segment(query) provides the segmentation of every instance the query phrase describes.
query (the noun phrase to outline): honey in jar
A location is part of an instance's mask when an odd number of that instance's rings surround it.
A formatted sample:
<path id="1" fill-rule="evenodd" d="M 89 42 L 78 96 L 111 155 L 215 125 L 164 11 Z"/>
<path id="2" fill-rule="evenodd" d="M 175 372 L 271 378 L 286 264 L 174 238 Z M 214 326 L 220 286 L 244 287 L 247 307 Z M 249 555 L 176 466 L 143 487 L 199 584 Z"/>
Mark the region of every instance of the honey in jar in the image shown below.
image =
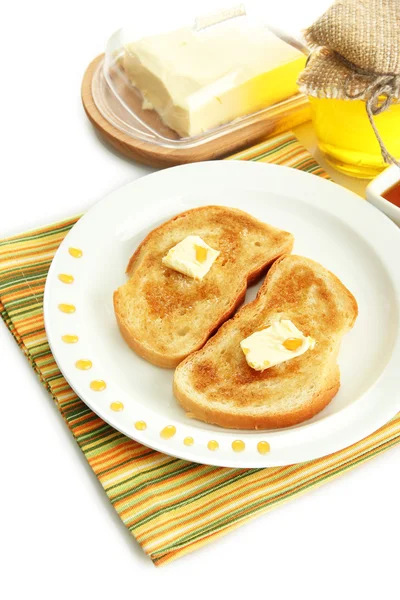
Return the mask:
<path id="1" fill-rule="evenodd" d="M 313 122 L 320 150 L 328 162 L 338 170 L 354 177 L 363 178 L 373 178 L 387 167 L 382 157 L 380 147 L 370 123 L 363 100 L 350 100 L 310 97 Z M 375 124 L 389 152 L 396 157 L 400 157 L 400 103 L 391 105 L 389 109 L 374 117 Z"/>

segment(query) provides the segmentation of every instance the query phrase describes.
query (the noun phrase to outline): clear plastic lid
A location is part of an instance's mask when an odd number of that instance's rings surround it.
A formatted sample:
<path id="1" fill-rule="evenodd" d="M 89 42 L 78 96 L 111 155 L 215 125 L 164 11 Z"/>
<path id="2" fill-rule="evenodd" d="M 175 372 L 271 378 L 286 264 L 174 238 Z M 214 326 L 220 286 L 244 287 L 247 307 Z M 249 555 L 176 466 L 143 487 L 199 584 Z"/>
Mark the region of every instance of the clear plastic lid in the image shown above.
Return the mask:
<path id="1" fill-rule="evenodd" d="M 99 111 L 109 123 L 132 138 L 167 148 L 189 149 L 251 124 L 272 107 L 285 103 L 300 95 L 296 83 L 298 75 L 305 65 L 307 50 L 301 42 L 261 22 L 259 17 L 246 14 L 245 7 L 241 6 L 194 19 L 193 23 L 157 31 L 138 25 L 117 31 L 109 40 L 103 61 L 99 65 L 92 80 L 92 96 Z"/>

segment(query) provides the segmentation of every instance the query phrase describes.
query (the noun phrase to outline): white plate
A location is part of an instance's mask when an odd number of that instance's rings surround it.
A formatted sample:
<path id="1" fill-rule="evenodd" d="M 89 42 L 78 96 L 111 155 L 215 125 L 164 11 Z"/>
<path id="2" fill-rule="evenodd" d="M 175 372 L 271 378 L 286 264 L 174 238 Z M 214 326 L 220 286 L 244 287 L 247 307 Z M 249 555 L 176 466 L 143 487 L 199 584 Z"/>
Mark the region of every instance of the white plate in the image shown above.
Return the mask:
<path id="1" fill-rule="evenodd" d="M 327 180 L 294 169 L 252 162 L 222 161 L 186 165 L 158 172 L 133 182 L 102 199 L 78 222 L 66 237 L 55 256 L 47 279 L 44 302 L 45 323 L 50 346 L 58 365 L 71 386 L 89 407 L 111 425 L 133 439 L 162 452 L 196 462 L 233 467 L 258 467 L 284 465 L 316 458 L 341 449 L 361 439 L 384 424 L 400 410 L 399 364 L 400 356 L 399 310 L 400 306 L 400 234 L 398 228 L 380 212 L 356 195 Z M 310 421 L 288 429 L 264 432 L 234 431 L 206 425 L 187 417 L 175 401 L 172 391 L 172 371 L 155 367 L 135 355 L 122 340 L 115 321 L 112 300 L 113 291 L 125 281 L 125 268 L 132 253 L 144 236 L 159 223 L 189 208 L 209 204 L 219 204 L 243 209 L 259 219 L 293 233 L 296 238 L 294 252 L 315 259 L 336 274 L 356 297 L 359 305 L 359 316 L 352 331 L 344 337 L 339 357 L 342 386 L 330 405 Z M 79 359 L 90 359 L 94 366 L 88 371 L 77 370 L 74 363 Z M 107 388 L 97 393 L 89 387 L 92 380 L 105 380 Z M 159 433 L 168 425 L 176 427 L 176 435 L 164 440 Z M 256 449 L 261 439 L 270 443 L 270 453 L 262 456 Z M 74 304 L 76 312 L 67 315 L 58 309 L 60 303 Z M 231 445 L 237 438 L 245 442 L 245 451 L 234 452 Z M 66 333 L 80 336 L 76 344 L 67 344 L 61 340 Z M 72 274 L 75 282 L 66 285 L 57 278 L 59 274 Z M 115 413 L 109 406 L 116 401 L 124 403 L 124 410 Z M 82 258 L 74 258 L 69 253 L 69 247 L 82 249 Z M 219 442 L 219 450 L 211 451 L 207 446 L 210 439 Z M 148 428 L 139 432 L 135 427 L 136 421 L 144 421 Z M 184 446 L 183 439 L 190 436 L 194 441 L 192 446 Z M 247 299 L 253 299 L 256 289 L 248 290 Z"/>

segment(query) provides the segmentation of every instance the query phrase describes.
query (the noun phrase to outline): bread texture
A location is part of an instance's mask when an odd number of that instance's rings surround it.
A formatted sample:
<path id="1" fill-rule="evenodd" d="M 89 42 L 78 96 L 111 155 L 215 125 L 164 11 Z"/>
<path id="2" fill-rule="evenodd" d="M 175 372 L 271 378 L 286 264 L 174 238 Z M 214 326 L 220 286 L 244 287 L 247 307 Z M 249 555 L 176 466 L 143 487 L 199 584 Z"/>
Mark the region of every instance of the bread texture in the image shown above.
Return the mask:
<path id="1" fill-rule="evenodd" d="M 127 268 L 128 281 L 114 293 L 114 307 L 117 321 L 121 332 L 128 345 L 139 355 L 155 365 L 172 369 L 191 353 L 201 348 L 222 323 L 229 318 L 243 301 L 248 284 L 260 277 L 276 259 L 290 252 L 294 241 L 291 234 L 268 225 L 239 210 L 220 206 L 206 206 L 193 209 L 178 215 L 151 232 L 133 254 Z M 201 282 L 163 265 L 162 260 L 169 249 L 189 235 L 198 235 L 208 244 L 221 253 Z"/>
<path id="2" fill-rule="evenodd" d="M 174 376 L 174 393 L 182 407 L 194 418 L 224 427 L 239 429 L 271 429 L 292 426 L 313 417 L 327 405 L 339 390 L 340 376 L 337 359 L 342 336 L 352 328 L 358 313 L 357 301 L 336 276 L 314 261 L 300 256 L 290 255 L 277 260 L 268 273 L 255 300 L 241 308 L 233 318 L 226 322 L 201 350 L 192 354 L 177 367 Z M 302 355 L 260 372 L 255 371 L 247 363 L 240 345 L 241 340 L 258 330 L 268 327 L 274 320 L 289 319 L 307 336 L 311 336 L 316 342 L 315 347 L 308 350 Z"/>

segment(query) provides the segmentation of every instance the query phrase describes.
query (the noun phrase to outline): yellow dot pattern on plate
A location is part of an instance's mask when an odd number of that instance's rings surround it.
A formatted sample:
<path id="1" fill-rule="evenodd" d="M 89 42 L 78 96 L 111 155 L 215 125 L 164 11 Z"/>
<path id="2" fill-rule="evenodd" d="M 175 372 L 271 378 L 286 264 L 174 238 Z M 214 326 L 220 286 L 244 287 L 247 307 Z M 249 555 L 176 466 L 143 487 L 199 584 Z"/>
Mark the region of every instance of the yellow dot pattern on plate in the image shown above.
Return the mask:
<path id="1" fill-rule="evenodd" d="M 91 368 L 92 366 L 92 361 L 88 359 L 78 359 L 75 364 L 76 368 L 80 369 L 81 370 L 87 370 Z"/>
<path id="2" fill-rule="evenodd" d="M 58 305 L 59 310 L 62 312 L 69 314 L 74 313 L 76 309 L 74 305 L 61 303 L 61 304 Z"/>
<path id="3" fill-rule="evenodd" d="M 68 274 L 59 274 L 58 277 L 58 279 L 62 282 L 66 284 L 71 284 L 74 282 L 74 278 L 72 275 Z"/>
<path id="4" fill-rule="evenodd" d="M 70 247 L 68 251 L 71 256 L 75 258 L 81 258 L 83 254 L 82 250 L 77 248 L 71 247 Z"/>
<path id="5" fill-rule="evenodd" d="M 172 425 L 167 425 L 169 426 L 164 427 L 160 433 L 160 436 L 164 439 L 169 439 L 173 437 L 176 433 L 176 427 Z"/>
<path id="6" fill-rule="evenodd" d="M 215 440 L 210 440 L 207 445 L 208 449 L 212 451 L 214 451 L 218 449 L 219 447 L 219 443 Z"/>
<path id="7" fill-rule="evenodd" d="M 137 421 L 135 424 L 135 428 L 140 431 L 142 431 L 146 429 L 147 428 L 147 424 L 143 421 Z"/>
<path id="8" fill-rule="evenodd" d="M 122 411 L 124 408 L 124 406 L 122 402 L 118 401 L 115 401 L 110 404 L 111 411 L 112 410 L 118 412 Z"/>
<path id="9" fill-rule="evenodd" d="M 236 440 L 232 442 L 232 449 L 236 452 L 240 452 L 244 451 L 245 447 L 245 443 L 241 440 Z"/>
<path id="10" fill-rule="evenodd" d="M 77 335 L 68 335 L 68 334 L 62 336 L 62 340 L 64 343 L 71 344 L 77 343 L 79 339 Z"/>
<path id="11" fill-rule="evenodd" d="M 92 390 L 97 392 L 102 391 L 106 388 L 106 384 L 105 381 L 101 380 L 94 380 L 90 382 L 90 387 Z"/>
<path id="12" fill-rule="evenodd" d="M 270 445 L 268 442 L 264 441 L 260 441 L 257 446 L 257 449 L 259 453 L 263 455 L 267 454 L 270 450 Z"/>
<path id="13" fill-rule="evenodd" d="M 194 439 L 192 437 L 188 436 L 189 437 L 185 437 L 183 441 L 184 445 L 188 446 L 192 446 L 194 443 Z"/>

